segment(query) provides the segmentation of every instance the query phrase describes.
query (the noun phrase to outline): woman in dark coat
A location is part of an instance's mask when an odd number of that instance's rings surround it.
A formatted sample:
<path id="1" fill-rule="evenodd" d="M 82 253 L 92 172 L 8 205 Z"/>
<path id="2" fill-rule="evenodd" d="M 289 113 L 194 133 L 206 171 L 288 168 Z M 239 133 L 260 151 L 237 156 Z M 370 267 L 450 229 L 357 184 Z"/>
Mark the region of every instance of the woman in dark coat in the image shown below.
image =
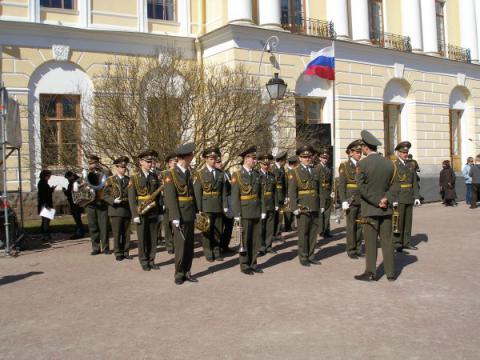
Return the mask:
<path id="1" fill-rule="evenodd" d="M 440 192 L 442 197 L 442 201 L 445 206 L 457 206 L 456 199 L 455 183 L 456 177 L 455 173 L 450 166 L 450 160 L 445 160 L 442 164 L 443 169 L 441 170 L 439 180 Z"/>
<path id="2" fill-rule="evenodd" d="M 40 179 L 37 186 L 38 192 L 38 213 L 40 213 L 44 207 L 48 209 L 53 208 L 53 192 L 55 188 L 54 186 L 49 186 L 48 181 L 51 176 L 51 172 L 48 170 L 42 170 L 40 174 Z M 43 236 L 43 240 L 49 241 L 51 238 L 50 231 L 49 227 L 50 219 L 41 216 L 42 221 L 41 226 L 41 232 Z"/>

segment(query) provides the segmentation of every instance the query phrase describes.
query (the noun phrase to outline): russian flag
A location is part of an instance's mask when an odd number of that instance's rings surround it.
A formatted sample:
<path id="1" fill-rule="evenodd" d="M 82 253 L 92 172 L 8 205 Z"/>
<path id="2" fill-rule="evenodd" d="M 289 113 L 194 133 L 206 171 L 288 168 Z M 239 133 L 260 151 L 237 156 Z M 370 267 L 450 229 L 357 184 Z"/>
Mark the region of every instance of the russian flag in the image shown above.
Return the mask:
<path id="1" fill-rule="evenodd" d="M 307 75 L 315 75 L 321 78 L 330 80 L 334 80 L 335 76 L 335 60 L 333 47 L 330 46 L 322 49 L 314 54 L 312 51 L 311 57 L 313 58 L 307 66 L 304 73 Z"/>

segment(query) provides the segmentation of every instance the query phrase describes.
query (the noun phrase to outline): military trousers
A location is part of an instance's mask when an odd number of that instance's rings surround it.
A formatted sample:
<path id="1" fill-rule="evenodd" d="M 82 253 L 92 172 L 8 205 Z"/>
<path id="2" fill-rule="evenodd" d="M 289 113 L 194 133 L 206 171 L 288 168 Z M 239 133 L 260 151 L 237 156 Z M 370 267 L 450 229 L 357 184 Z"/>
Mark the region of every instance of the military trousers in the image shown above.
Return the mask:
<path id="1" fill-rule="evenodd" d="M 114 252 L 115 256 L 129 256 L 130 238 L 130 225 L 131 217 L 111 216 L 110 221 L 112 229 L 114 244 Z"/>
<path id="2" fill-rule="evenodd" d="M 167 219 L 169 219 L 168 209 L 165 209 L 164 218 L 162 222 L 163 232 L 164 233 L 165 245 L 167 251 L 173 252 L 174 250 L 173 231 L 171 222 Z"/>
<path id="3" fill-rule="evenodd" d="M 261 242 L 261 235 L 262 227 L 260 219 L 245 219 L 241 218 L 242 231 L 242 235 L 243 245 L 246 249 L 246 253 L 241 253 L 239 257 L 240 267 L 242 271 L 244 271 L 255 267 L 257 263 L 257 257 Z"/>
<path id="4" fill-rule="evenodd" d="M 286 213 L 285 211 L 283 215 L 284 219 L 284 231 L 287 232 L 293 231 L 295 226 L 294 222 L 295 218 L 295 217 L 291 211 L 287 211 Z"/>
<path id="5" fill-rule="evenodd" d="M 233 231 L 234 219 L 223 214 L 223 227 L 222 232 L 221 243 L 220 245 L 222 250 L 228 250 Z"/>
<path id="6" fill-rule="evenodd" d="M 213 260 L 220 257 L 220 249 L 221 241 L 223 226 L 223 217 L 222 213 L 205 213 L 209 216 L 210 222 L 210 226 L 208 232 L 202 233 L 202 242 L 204 254 L 207 260 Z"/>
<path id="7" fill-rule="evenodd" d="M 411 239 L 412 224 L 413 214 L 413 204 L 398 204 L 399 209 L 399 226 L 400 234 L 393 234 L 394 249 L 399 249 L 410 245 Z"/>
<path id="8" fill-rule="evenodd" d="M 110 250 L 109 244 L 108 223 L 108 209 L 106 203 L 96 203 L 92 205 L 88 205 L 85 209 L 87 216 L 89 230 L 92 246 L 92 251 L 101 251 L 105 252 Z"/>
<path id="9" fill-rule="evenodd" d="M 156 250 L 158 233 L 158 225 L 159 225 L 157 216 L 146 217 L 140 216 L 141 223 L 137 225 L 138 247 L 138 253 L 139 261 L 142 266 L 150 266 L 154 265 L 155 258 L 156 254 Z"/>
<path id="10" fill-rule="evenodd" d="M 395 272 L 394 259 L 394 251 L 392 237 L 392 217 L 391 216 L 384 216 L 366 217 L 363 219 L 369 223 L 363 225 L 363 234 L 365 239 L 366 255 L 366 272 L 376 274 L 377 246 L 377 237 L 380 237 L 380 242 L 382 250 L 385 273 L 387 277 L 394 277 Z"/>
<path id="11" fill-rule="evenodd" d="M 266 218 L 261 220 L 262 226 L 262 231 L 260 251 L 265 252 L 270 249 L 272 249 L 273 238 L 275 233 L 275 214 L 278 212 L 272 211 L 266 211 Z"/>
<path id="12" fill-rule="evenodd" d="M 281 236 L 281 222 L 282 218 L 280 213 L 277 209 L 274 213 L 274 236 L 276 237 Z"/>
<path id="13" fill-rule="evenodd" d="M 346 212 L 346 250 L 349 255 L 359 255 L 362 253 L 361 248 L 361 238 L 362 230 L 360 225 L 355 221 L 360 218 L 361 210 L 361 205 L 350 205 L 349 209 Z"/>
<path id="14" fill-rule="evenodd" d="M 194 224 L 193 220 L 188 222 L 184 222 L 178 227 L 173 227 L 174 242 L 175 252 L 175 279 L 183 279 L 186 275 L 190 273 L 194 254 Z"/>
<path id="15" fill-rule="evenodd" d="M 319 215 L 318 212 L 311 212 L 307 214 L 302 213 L 295 218 L 297 218 L 298 232 L 298 257 L 301 262 L 310 260 L 314 260 L 314 253 L 316 245 L 318 232 Z"/>
<path id="16" fill-rule="evenodd" d="M 328 198 L 326 201 L 325 207 L 326 206 L 324 211 L 322 214 L 320 211 L 318 212 L 319 216 L 318 230 L 320 234 L 329 233 L 330 231 L 330 218 L 332 205 L 332 201 Z"/>

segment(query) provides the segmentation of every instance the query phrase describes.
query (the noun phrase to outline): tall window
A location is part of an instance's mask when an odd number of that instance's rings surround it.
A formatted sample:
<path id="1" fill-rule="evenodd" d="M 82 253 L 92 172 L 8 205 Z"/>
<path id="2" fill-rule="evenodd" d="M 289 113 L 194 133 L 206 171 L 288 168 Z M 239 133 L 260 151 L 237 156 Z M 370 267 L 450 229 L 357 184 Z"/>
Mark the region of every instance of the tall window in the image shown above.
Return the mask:
<path id="1" fill-rule="evenodd" d="M 369 0 L 369 12 L 370 34 L 370 38 L 373 44 L 379 44 L 383 39 L 383 34 L 384 30 L 383 25 L 383 7 L 382 0 Z"/>
<path id="2" fill-rule="evenodd" d="M 76 0 L 40 0 L 40 6 L 44 7 L 55 8 L 64 9 L 68 9 L 72 10 L 75 9 L 75 4 Z"/>
<path id="3" fill-rule="evenodd" d="M 175 21 L 175 0 L 147 0 L 147 13 L 149 19 L 155 19 L 162 20 Z"/>
<path id="4" fill-rule="evenodd" d="M 451 156 L 452 166 L 455 171 L 460 171 L 462 166 L 461 153 L 461 128 L 460 123 L 462 114 L 462 110 L 450 110 L 450 150 Z"/>
<path id="5" fill-rule="evenodd" d="M 384 138 L 385 156 L 393 156 L 395 153 L 395 147 L 399 142 L 401 138 L 400 123 L 401 125 L 400 118 L 401 112 L 400 105 L 384 104 Z"/>
<path id="6" fill-rule="evenodd" d="M 76 95 L 65 95 L 43 94 L 40 97 L 40 105 L 41 125 L 40 129 L 42 160 L 42 165 L 44 168 L 48 167 L 63 166 L 68 165 L 73 166 L 78 165 L 79 161 L 80 127 L 80 96 Z"/>
<path id="7" fill-rule="evenodd" d="M 304 16 L 303 13 L 303 0 L 281 0 L 281 15 L 282 23 L 287 24 L 293 24 L 302 25 Z"/>
<path id="8" fill-rule="evenodd" d="M 437 37 L 438 41 L 438 52 L 443 55 L 445 55 L 446 50 L 445 43 L 445 36 L 444 13 L 444 1 L 442 0 L 435 0 L 436 16 Z"/>
<path id="9" fill-rule="evenodd" d="M 323 103 L 323 99 L 318 99 L 296 98 L 296 102 L 295 106 L 296 112 L 296 120 L 297 124 L 318 124 L 322 122 Z"/>

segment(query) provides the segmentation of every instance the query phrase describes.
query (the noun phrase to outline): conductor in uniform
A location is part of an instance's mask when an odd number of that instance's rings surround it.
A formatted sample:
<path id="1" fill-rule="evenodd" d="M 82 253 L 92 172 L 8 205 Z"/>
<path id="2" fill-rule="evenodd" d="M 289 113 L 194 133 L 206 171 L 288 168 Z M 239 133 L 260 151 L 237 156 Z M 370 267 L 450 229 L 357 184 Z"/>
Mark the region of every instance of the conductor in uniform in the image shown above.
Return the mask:
<path id="1" fill-rule="evenodd" d="M 354 279 L 365 281 L 376 281 L 377 239 L 379 236 L 382 250 L 384 268 L 388 281 L 395 281 L 394 252 L 392 238 L 392 210 L 391 206 L 392 200 L 390 189 L 391 182 L 394 170 L 392 162 L 377 153 L 377 147 L 381 145 L 381 142 L 367 130 L 362 130 L 361 137 L 363 142 L 362 149 L 365 158 L 359 161 L 356 172 L 356 180 L 361 196 L 361 209 L 366 251 L 366 270 L 360 275 L 356 275 Z"/>
<path id="2" fill-rule="evenodd" d="M 411 147 L 411 143 L 407 141 L 403 141 L 398 144 L 395 149 L 397 153 L 397 159 L 393 162 L 394 168 L 394 174 L 391 192 L 393 200 L 393 207 L 398 208 L 399 216 L 399 229 L 398 233 L 393 233 L 394 248 L 397 252 L 401 252 L 405 249 L 412 250 L 418 249 L 411 244 L 411 235 L 413 215 L 413 206 L 419 206 L 421 203 L 419 197 L 419 188 L 417 182 L 417 174 L 408 164 L 408 155 Z"/>
<path id="3" fill-rule="evenodd" d="M 175 257 L 175 267 L 174 280 L 177 285 L 182 285 L 185 281 L 194 282 L 198 282 L 197 279 L 191 276 L 191 269 L 194 253 L 194 224 L 197 212 L 197 208 L 194 195 L 193 178 L 190 168 L 190 164 L 193 159 L 193 154 L 196 146 L 192 143 L 188 143 L 177 148 L 175 152 L 178 160 L 174 168 L 166 172 L 165 177 L 165 185 L 164 189 L 166 206 L 169 213 L 169 219 L 172 223 L 174 237 Z"/>
<path id="4" fill-rule="evenodd" d="M 298 233 L 298 255 L 301 266 L 320 265 L 319 261 L 315 259 L 315 249 L 318 231 L 320 200 L 320 185 L 317 171 L 312 168 L 312 158 L 315 150 L 310 146 L 306 145 L 297 149 L 296 153 L 300 160 L 300 165 L 288 173 L 288 193 L 290 201 L 290 209 L 297 219 Z"/>

